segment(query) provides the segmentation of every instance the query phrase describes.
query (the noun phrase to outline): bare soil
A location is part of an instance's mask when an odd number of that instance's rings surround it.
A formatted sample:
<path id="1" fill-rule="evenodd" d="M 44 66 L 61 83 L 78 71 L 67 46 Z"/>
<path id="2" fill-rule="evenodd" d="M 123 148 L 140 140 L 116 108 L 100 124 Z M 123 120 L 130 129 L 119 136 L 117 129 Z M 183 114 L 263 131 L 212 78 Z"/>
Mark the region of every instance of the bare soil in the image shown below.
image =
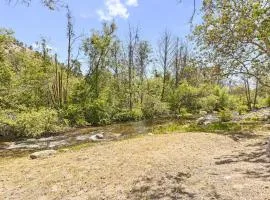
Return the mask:
<path id="1" fill-rule="evenodd" d="M 255 134 L 244 133 L 240 134 L 184 133 L 177 133 L 162 135 L 147 136 L 114 142 L 110 142 L 76 150 L 70 150 L 45 159 L 32 160 L 28 157 L 16 158 L 0 158 L 0 199 L 10 199 L 43 200 L 62 199 L 66 200 L 85 199 L 95 200 L 104 199 L 108 200 L 121 199 L 142 200 L 154 199 L 171 200 L 185 199 L 260 200 L 270 200 L 270 163 L 265 151 L 269 132 L 259 132 Z"/>

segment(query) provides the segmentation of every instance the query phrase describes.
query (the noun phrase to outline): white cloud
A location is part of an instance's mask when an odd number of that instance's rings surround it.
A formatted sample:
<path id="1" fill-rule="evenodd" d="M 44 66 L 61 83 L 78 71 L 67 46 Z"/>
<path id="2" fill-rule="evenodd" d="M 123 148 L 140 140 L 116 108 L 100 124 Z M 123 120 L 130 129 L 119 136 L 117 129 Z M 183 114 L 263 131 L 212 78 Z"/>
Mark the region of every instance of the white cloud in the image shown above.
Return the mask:
<path id="1" fill-rule="evenodd" d="M 136 7 L 134 6 L 138 6 L 138 0 L 126 0 L 125 4 L 120 1 L 122 0 L 105 0 L 105 9 L 101 9 L 97 10 L 97 13 L 101 21 L 102 20 L 109 21 L 116 17 L 120 17 L 126 19 L 129 17 L 128 7 L 131 6 Z"/>
<path id="2" fill-rule="evenodd" d="M 101 10 L 101 9 L 97 11 L 97 13 L 99 16 L 101 20 L 105 20 L 107 21 L 112 19 L 116 17 L 120 17 L 126 19 L 130 16 L 129 15 L 127 8 L 124 4 L 122 4 L 120 0 L 105 0 L 105 4 L 106 8 L 105 10 Z"/>
<path id="3" fill-rule="evenodd" d="M 136 7 L 138 6 L 138 0 L 127 0 L 126 3 L 126 5 Z"/>

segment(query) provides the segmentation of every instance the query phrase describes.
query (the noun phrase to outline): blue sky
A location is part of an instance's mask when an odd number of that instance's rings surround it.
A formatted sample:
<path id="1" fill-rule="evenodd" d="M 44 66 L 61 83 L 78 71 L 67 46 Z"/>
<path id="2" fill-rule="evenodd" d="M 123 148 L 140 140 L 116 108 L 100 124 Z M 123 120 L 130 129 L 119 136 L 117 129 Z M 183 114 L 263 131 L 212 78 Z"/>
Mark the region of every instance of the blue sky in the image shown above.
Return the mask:
<path id="1" fill-rule="evenodd" d="M 127 39 L 128 28 L 129 24 L 140 27 L 140 38 L 150 41 L 153 47 L 157 44 L 157 40 L 165 29 L 167 29 L 177 36 L 183 38 L 190 32 L 190 27 L 189 20 L 193 11 L 193 1 L 189 0 L 182 0 L 181 4 L 177 3 L 177 0 L 67 0 L 73 15 L 75 24 L 75 32 L 78 34 L 84 33 L 89 34 L 92 29 L 100 29 L 102 20 L 109 20 L 114 18 L 118 26 L 117 35 L 123 40 Z M 0 5 L 0 27 L 11 28 L 15 33 L 16 38 L 29 45 L 33 44 L 38 41 L 43 37 L 48 39 L 49 43 L 60 56 L 60 60 L 64 61 L 66 56 L 66 24 L 65 9 L 60 9 L 56 11 L 50 11 L 40 4 L 40 0 L 32 0 L 32 4 L 28 7 L 21 5 L 9 5 L 2 2 Z M 201 5 L 201 0 L 197 0 L 197 10 Z M 196 16 L 195 23 L 199 20 L 199 16 Z"/>

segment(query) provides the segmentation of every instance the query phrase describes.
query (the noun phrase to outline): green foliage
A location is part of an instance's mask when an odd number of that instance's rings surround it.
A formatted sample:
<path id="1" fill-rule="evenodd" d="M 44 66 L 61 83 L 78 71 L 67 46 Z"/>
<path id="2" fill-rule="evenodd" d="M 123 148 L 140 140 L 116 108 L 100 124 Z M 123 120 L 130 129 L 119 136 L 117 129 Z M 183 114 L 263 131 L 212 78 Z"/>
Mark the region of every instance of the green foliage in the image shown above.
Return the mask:
<path id="1" fill-rule="evenodd" d="M 113 120 L 119 122 L 136 121 L 141 120 L 143 118 L 143 114 L 141 110 L 139 109 L 135 109 L 131 111 L 127 110 L 122 111 L 118 113 L 113 116 Z"/>
<path id="2" fill-rule="evenodd" d="M 198 109 L 199 105 L 199 98 L 200 92 L 197 88 L 190 85 L 186 82 L 180 84 L 176 90 L 172 92 L 171 93 L 169 101 L 170 103 L 170 109 L 175 112 L 179 114 L 180 114 L 181 110 L 185 109 L 188 112 L 196 111 Z"/>
<path id="3" fill-rule="evenodd" d="M 14 134 L 18 136 L 22 136 L 33 137 L 41 136 L 44 133 L 53 133 L 62 130 L 63 127 L 59 121 L 57 111 L 53 109 L 43 108 L 38 109 L 40 110 L 33 109 L 22 111 L 18 111 L 16 112 L 9 110 L 2 111 L 0 115 L 0 124 L 2 124 L 2 131 L 4 126 L 9 127 L 10 133 L 8 134 Z"/>
<path id="4" fill-rule="evenodd" d="M 168 115 L 169 113 L 169 109 L 167 103 L 163 102 L 160 101 L 159 98 L 158 98 L 151 96 L 147 96 L 142 106 L 142 112 L 144 117 L 147 118 L 152 118 L 156 116 Z"/>
<path id="5" fill-rule="evenodd" d="M 197 112 L 202 109 L 208 112 L 217 111 L 221 110 L 228 109 L 232 110 L 236 108 L 236 101 L 233 96 L 229 94 L 227 88 L 216 85 L 208 84 L 203 84 L 198 87 L 194 87 L 186 82 L 182 82 L 176 90 L 171 92 L 170 99 L 169 101 L 171 110 L 179 114 L 184 111 L 188 113 L 192 113 Z"/>
<path id="6" fill-rule="evenodd" d="M 83 41 L 83 51 L 88 58 L 89 68 L 86 75 L 80 73 L 81 62 L 71 59 L 71 69 L 57 61 L 57 55 L 52 56 L 46 45 L 46 40 L 42 40 L 42 52 L 36 52 L 15 40 L 10 32 L 0 30 L 0 131 L 12 133 L 23 136 L 39 136 L 44 133 L 59 131 L 66 125 L 72 126 L 97 125 L 102 125 L 114 122 L 121 122 L 160 117 L 177 114 L 182 118 L 191 118 L 202 110 L 209 112 L 218 111 L 223 122 L 231 119 L 230 113 L 235 109 L 241 114 L 247 111 L 246 85 L 234 86 L 229 90 L 226 86 L 226 81 L 223 82 L 222 70 L 220 66 L 210 67 L 203 66 L 188 54 L 188 48 L 180 44 L 179 49 L 182 53 L 169 60 L 164 74 L 156 69 L 152 74 L 148 74 L 147 66 L 153 60 L 151 47 L 147 41 L 137 41 L 137 35 L 129 45 L 127 50 L 129 53 L 127 57 L 121 47 L 125 46 L 115 35 L 115 24 L 104 24 L 101 31 L 93 31 L 89 37 Z M 205 28 L 214 23 L 213 19 L 206 19 L 208 23 L 198 27 L 208 38 L 202 38 L 208 42 L 213 42 L 209 46 L 215 45 L 221 36 L 210 30 L 209 33 L 204 33 Z M 269 92 L 259 85 L 258 90 L 257 106 L 270 106 Z M 224 124 L 218 124 L 201 127 L 186 126 L 173 124 L 168 130 L 190 130 L 195 129 L 215 130 Z M 257 12 L 253 13 L 256 17 L 261 14 L 261 10 L 256 8 Z M 221 21 L 216 23 L 224 23 L 229 19 L 223 16 Z M 231 49 L 222 43 L 225 53 Z M 255 90 L 251 88 L 250 95 L 255 96 Z M 250 25 L 245 19 L 243 24 Z M 254 34 L 248 29 L 248 34 Z M 220 29 L 216 30 L 219 34 Z"/>
<path id="7" fill-rule="evenodd" d="M 221 122 L 227 122 L 232 120 L 232 114 L 230 110 L 226 109 L 222 110 L 219 112 L 219 115 Z"/>
<path id="8" fill-rule="evenodd" d="M 84 107 L 85 119 L 88 123 L 95 125 L 102 125 L 111 123 L 111 115 L 112 111 L 110 106 L 109 106 L 107 102 L 101 99 L 96 99 L 98 100 L 95 100 L 91 103 L 88 104 Z"/>
<path id="9" fill-rule="evenodd" d="M 266 96 L 266 97 L 259 98 L 259 105 L 257 106 L 262 107 L 270 107 L 270 96 Z"/>
<path id="10" fill-rule="evenodd" d="M 61 113 L 63 119 L 67 119 L 70 126 L 82 126 L 87 125 L 87 123 L 85 119 L 83 107 L 82 109 L 81 105 L 75 104 L 71 104 L 66 108 L 61 110 L 63 111 L 59 112 Z"/>
<path id="11" fill-rule="evenodd" d="M 173 132 L 179 131 L 177 132 L 205 132 L 218 133 L 222 132 L 223 133 L 241 131 L 243 128 L 240 124 L 232 122 L 219 122 L 206 125 L 198 125 L 195 123 L 189 124 L 191 123 L 183 123 L 174 122 L 167 124 L 154 127 L 152 131 L 155 134 L 161 134 Z"/>

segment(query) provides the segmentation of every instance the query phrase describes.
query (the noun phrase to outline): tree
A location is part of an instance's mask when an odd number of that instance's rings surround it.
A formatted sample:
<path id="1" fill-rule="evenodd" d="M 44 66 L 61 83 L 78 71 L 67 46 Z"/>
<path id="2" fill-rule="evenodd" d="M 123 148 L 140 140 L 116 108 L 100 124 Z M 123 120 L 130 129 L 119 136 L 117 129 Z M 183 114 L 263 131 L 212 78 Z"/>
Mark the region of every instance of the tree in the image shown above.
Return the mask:
<path id="1" fill-rule="evenodd" d="M 172 38 L 171 33 L 167 31 L 165 31 L 162 36 L 159 42 L 158 56 L 159 58 L 160 66 L 162 67 L 163 77 L 163 82 L 161 96 L 161 100 L 164 100 L 165 91 L 166 87 L 167 80 L 169 76 L 169 70 L 173 62 L 173 58 L 174 46 Z"/>
<path id="2" fill-rule="evenodd" d="M 70 74 L 72 71 L 72 46 L 74 42 L 74 37 L 75 37 L 73 25 L 72 19 L 72 15 L 70 10 L 68 6 L 66 7 L 67 11 L 66 15 L 67 19 L 67 38 L 68 42 L 67 55 L 67 72 L 66 83 L 66 87 L 65 102 L 68 103 L 68 99 L 69 85 L 69 80 Z"/>
<path id="3" fill-rule="evenodd" d="M 140 101 L 141 105 L 143 102 L 144 92 L 143 88 L 145 75 L 146 71 L 146 67 L 149 63 L 150 61 L 150 57 L 151 49 L 150 44 L 146 41 L 141 41 L 140 43 L 139 41 L 137 52 L 136 59 L 138 67 L 138 71 L 140 82 L 141 88 Z"/>
<path id="4" fill-rule="evenodd" d="M 132 29 L 130 25 L 129 28 L 129 32 L 128 57 L 128 76 L 129 94 L 129 110 L 132 111 L 133 107 L 133 96 L 132 98 L 133 90 L 132 86 L 133 78 L 133 73 L 135 72 L 134 59 L 134 52 L 137 45 L 139 39 L 138 34 L 138 27 L 135 31 L 133 30 Z"/>
<path id="5" fill-rule="evenodd" d="M 42 4 L 51 10 L 55 10 L 57 7 L 57 6 L 61 4 L 61 0 L 40 0 Z M 33 0 L 5 0 L 9 3 L 13 3 L 12 2 L 24 4 L 28 6 L 29 6 L 32 1 Z"/>
<path id="6" fill-rule="evenodd" d="M 99 97 L 100 87 L 100 76 L 104 70 L 108 61 L 108 54 L 111 48 L 110 48 L 112 44 L 113 39 L 113 35 L 116 29 L 116 27 L 114 23 L 108 25 L 108 24 L 104 23 L 103 25 L 103 29 L 101 32 L 95 31 L 92 34 L 92 35 L 83 42 L 83 49 L 86 55 L 88 56 L 89 60 L 89 70 L 87 75 L 86 78 L 89 84 L 93 87 L 94 91 L 94 97 L 97 98 Z"/>
<path id="7" fill-rule="evenodd" d="M 248 0 L 244 0 L 240 3 L 236 0 L 227 1 L 223 0 L 204 0 L 203 5 L 203 23 L 197 26 L 194 32 L 197 39 L 197 44 L 205 49 L 210 54 L 211 54 L 216 63 L 223 67 L 225 75 L 240 74 L 248 75 L 256 78 L 260 84 L 270 87 L 269 72 L 270 74 L 270 22 L 269 18 L 270 12 L 270 2 L 265 0 L 252 1 Z"/>

